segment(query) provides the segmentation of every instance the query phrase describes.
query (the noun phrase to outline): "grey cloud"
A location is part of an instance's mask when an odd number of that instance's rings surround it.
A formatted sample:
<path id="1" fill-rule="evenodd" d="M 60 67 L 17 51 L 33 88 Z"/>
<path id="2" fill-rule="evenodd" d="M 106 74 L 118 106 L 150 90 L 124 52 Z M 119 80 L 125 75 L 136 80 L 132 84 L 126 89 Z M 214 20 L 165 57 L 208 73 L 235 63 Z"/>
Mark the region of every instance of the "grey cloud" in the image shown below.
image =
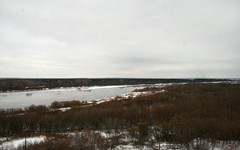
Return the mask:
<path id="1" fill-rule="evenodd" d="M 142 0 L 123 0 L 119 1 L 111 0 L 91 0 L 49 1 L 45 0 L 41 1 L 7 1 L 1 0 L 0 5 L 0 69 L 5 71 L 0 71 L 0 77 L 103 77 L 240 77 L 240 71 L 238 66 L 240 58 L 240 45 L 239 30 L 240 22 L 239 18 L 240 12 L 239 8 L 240 4 L 239 0 L 199 0 L 195 1 L 189 0 L 152 0 L 148 1 Z"/>

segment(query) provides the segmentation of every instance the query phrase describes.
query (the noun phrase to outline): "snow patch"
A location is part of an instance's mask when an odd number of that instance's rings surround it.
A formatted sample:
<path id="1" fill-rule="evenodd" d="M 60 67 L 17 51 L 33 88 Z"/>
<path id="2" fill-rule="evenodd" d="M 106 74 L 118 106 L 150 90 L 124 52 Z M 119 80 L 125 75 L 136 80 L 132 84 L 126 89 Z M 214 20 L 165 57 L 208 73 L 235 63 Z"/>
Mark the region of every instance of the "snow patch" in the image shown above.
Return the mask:
<path id="1" fill-rule="evenodd" d="M 20 139 L 16 139 L 4 142 L 1 144 L 0 145 L 0 149 L 1 149 L 10 148 L 8 149 L 15 148 L 19 148 L 17 147 L 21 146 L 25 144 L 25 138 L 18 138 Z M 27 145 L 35 143 L 39 143 L 45 140 L 47 138 L 44 136 L 38 136 L 34 137 L 30 137 L 26 138 L 26 141 Z"/>
<path id="2" fill-rule="evenodd" d="M 166 91 L 163 89 L 161 91 L 157 91 L 153 92 L 152 91 L 142 92 L 132 92 L 124 94 L 111 97 L 98 99 L 97 100 L 93 100 L 87 101 L 87 104 L 99 104 L 113 100 L 120 100 L 130 98 L 135 98 L 139 96 L 148 95 L 155 93 L 159 93 L 164 92 Z"/>
<path id="3" fill-rule="evenodd" d="M 113 88 L 124 88 L 129 86 L 131 85 L 112 85 L 110 86 L 92 86 L 86 87 L 88 86 L 84 87 L 84 86 L 79 88 L 82 88 L 80 89 L 84 91 L 91 90 L 104 89 Z"/>
<path id="4" fill-rule="evenodd" d="M 153 149 L 146 146 L 138 147 L 131 145 L 119 145 L 114 148 L 112 149 L 115 150 L 153 150 Z"/>
<path id="5" fill-rule="evenodd" d="M 59 108 L 58 110 L 62 111 L 63 112 L 64 112 L 71 109 L 71 107 L 67 107 L 63 108 Z"/>

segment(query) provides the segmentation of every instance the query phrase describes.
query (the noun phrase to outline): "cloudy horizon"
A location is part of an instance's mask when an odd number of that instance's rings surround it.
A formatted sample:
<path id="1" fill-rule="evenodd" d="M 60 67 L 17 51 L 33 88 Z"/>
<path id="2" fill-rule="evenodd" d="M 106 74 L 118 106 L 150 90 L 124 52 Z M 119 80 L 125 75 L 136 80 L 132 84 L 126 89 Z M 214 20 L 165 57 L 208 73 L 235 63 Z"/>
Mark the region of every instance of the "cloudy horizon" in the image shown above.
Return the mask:
<path id="1" fill-rule="evenodd" d="M 50 1 L 44 0 L 37 1 L 25 0 L 0 0 L 0 77 L 43 78 L 113 78 L 117 77 L 124 78 L 240 78 L 240 18 L 240 0 L 148 0 L 73 0 L 66 1 L 62 0 L 54 0 Z"/>

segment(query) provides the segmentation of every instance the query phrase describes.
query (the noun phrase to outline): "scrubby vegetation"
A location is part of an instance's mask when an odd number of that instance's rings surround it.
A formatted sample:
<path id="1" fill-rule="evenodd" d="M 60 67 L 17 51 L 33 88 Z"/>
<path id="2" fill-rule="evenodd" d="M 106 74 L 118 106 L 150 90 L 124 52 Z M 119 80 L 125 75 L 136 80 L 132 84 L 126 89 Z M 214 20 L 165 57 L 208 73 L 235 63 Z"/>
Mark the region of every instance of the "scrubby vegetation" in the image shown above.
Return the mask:
<path id="1" fill-rule="evenodd" d="M 86 145 L 75 145 L 82 143 L 81 141 L 87 140 L 83 143 L 91 142 L 95 143 L 90 145 L 96 146 L 100 149 L 112 148 L 122 142 L 121 132 L 127 132 L 127 135 L 131 138 L 130 142 L 136 145 L 151 145 L 151 143 L 169 142 L 182 145 L 186 148 L 191 147 L 197 149 L 203 149 L 206 145 L 205 141 L 210 142 L 213 146 L 218 140 L 227 141 L 240 141 L 240 84 L 234 84 L 192 83 L 183 85 L 174 85 L 164 88 L 165 92 L 154 92 L 150 95 L 141 96 L 134 98 L 129 98 L 107 102 L 101 104 L 88 107 L 81 107 L 85 104 L 74 101 L 72 103 L 62 104 L 55 101 L 50 107 L 42 106 L 32 106 L 23 110 L 2 110 L 0 113 L 0 136 L 10 136 L 26 134 L 31 135 L 38 133 L 42 134 L 59 133 L 80 132 L 85 134 L 71 136 L 73 137 L 57 138 L 57 139 L 65 142 L 59 142 L 61 144 L 65 143 L 66 149 L 78 149 L 77 147 L 84 146 L 80 149 L 96 149 L 94 148 L 86 148 Z M 93 135 L 92 131 L 108 131 L 117 135 L 107 139 L 98 135 Z M 73 108 L 64 112 L 57 109 L 61 106 Z M 47 145 L 50 140 L 34 145 L 30 147 Z M 88 137 L 92 137 L 91 141 L 89 141 Z M 55 144 L 58 143 L 55 138 Z M 57 148 L 48 148 L 52 150 Z M 194 141 L 195 145 L 191 142 Z"/>

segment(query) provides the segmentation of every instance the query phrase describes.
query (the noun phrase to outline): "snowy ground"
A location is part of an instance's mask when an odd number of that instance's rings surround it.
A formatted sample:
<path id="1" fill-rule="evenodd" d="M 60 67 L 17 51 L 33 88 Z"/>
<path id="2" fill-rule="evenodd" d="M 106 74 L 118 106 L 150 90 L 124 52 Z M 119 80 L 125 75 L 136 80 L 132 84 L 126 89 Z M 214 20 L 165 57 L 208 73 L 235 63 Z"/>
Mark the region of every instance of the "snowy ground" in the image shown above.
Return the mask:
<path id="1" fill-rule="evenodd" d="M 150 146 L 146 146 L 150 144 L 146 144 L 145 146 L 137 146 L 130 142 L 134 139 L 129 138 L 127 131 L 123 131 L 118 133 L 123 135 L 121 139 L 125 144 L 121 144 L 114 147 L 113 150 L 150 150 L 159 149 L 159 143 L 154 143 Z M 240 150 L 240 141 L 217 141 L 213 147 L 212 147 L 211 143 L 206 140 L 202 140 L 205 144 L 201 146 L 203 146 L 205 150 Z M 0 142 L 4 142 L 0 145 L 0 149 L 7 150 L 16 149 L 20 146 L 23 146 L 25 143 L 25 138 L 14 139 L 6 141 L 8 139 L 6 138 L 0 138 Z M 164 142 L 163 142 L 161 143 L 160 144 L 160 150 L 188 150 L 182 145 L 172 144 Z M 41 135 L 42 136 L 27 137 L 26 140 L 26 145 L 30 144 L 42 142 L 42 141 L 46 140 L 46 137 Z M 99 134 L 103 136 L 102 137 L 106 138 L 110 138 L 117 134 L 112 132 L 96 131 L 94 132 Z M 199 143 L 199 139 L 196 139 L 189 143 L 193 144 L 194 145 L 190 145 L 189 149 L 192 150 L 197 149 L 192 147 L 195 146 L 196 148 L 197 140 Z M 68 133 L 69 136 L 72 136 L 76 133 Z"/>
<path id="2" fill-rule="evenodd" d="M 108 102 L 114 100 L 120 100 L 130 98 L 130 97 L 133 98 L 140 96 L 154 94 L 152 93 L 154 92 L 149 91 L 147 92 L 132 92 L 125 94 L 115 96 L 111 97 L 98 99 L 94 100 L 86 101 L 86 103 L 84 104 L 87 104 L 81 107 L 86 107 L 94 105 L 99 104 L 106 102 Z M 63 112 L 64 112 L 71 109 L 71 107 L 67 107 L 63 108 L 59 108 L 54 110 L 59 110 Z M 162 91 L 155 91 L 154 93 L 157 93 L 165 92 L 165 90 L 160 90 Z"/>
<path id="3" fill-rule="evenodd" d="M 128 131 L 120 131 L 116 133 L 116 131 L 114 134 L 114 131 L 94 131 L 95 133 L 99 133 L 100 135 L 106 139 L 116 136 L 122 135 L 120 140 L 121 142 L 119 143 L 126 143 L 124 144 L 120 144 L 114 147 L 113 150 L 154 150 L 159 149 L 159 143 L 155 143 L 157 142 L 150 144 L 151 143 L 147 143 L 143 146 L 138 145 L 134 145 L 133 141 L 136 139 L 131 138 L 129 135 Z M 197 143 L 200 145 L 199 143 L 201 143 L 201 146 L 198 146 L 198 149 L 205 150 L 240 150 L 240 141 L 215 141 L 214 147 L 211 143 L 210 140 L 201 139 L 195 139 L 189 143 L 189 150 L 193 150 L 197 149 Z M 184 145 L 168 143 L 166 142 L 161 142 L 160 145 L 160 150 L 187 150 L 187 149 Z M 75 133 L 70 133 L 67 135 L 71 136 L 74 136 Z M 79 134 L 82 134 L 82 132 L 79 132 Z"/>
<path id="4" fill-rule="evenodd" d="M 120 100 L 130 98 L 130 97 L 133 98 L 140 96 L 153 94 L 153 92 L 149 91 L 151 92 L 133 92 L 125 94 L 112 97 L 99 99 L 90 101 L 87 101 L 87 104 L 91 104 L 93 103 L 98 104 L 106 102 L 113 100 Z M 165 90 L 164 90 L 159 91 L 155 92 L 155 93 L 160 92 L 158 93 L 165 92 Z"/>
<path id="5" fill-rule="evenodd" d="M 223 146 L 222 143 L 224 142 L 220 141 L 215 147 L 210 147 L 205 146 L 201 148 L 199 148 L 197 149 L 205 150 L 240 150 L 239 142 L 233 141 L 228 142 L 230 143 L 225 143 Z M 115 150 L 154 150 L 159 149 L 158 145 L 157 144 L 152 147 L 144 146 L 135 146 L 130 144 L 128 145 L 119 145 L 112 149 Z M 188 149 L 181 145 L 177 145 L 165 143 L 161 143 L 161 145 L 160 150 L 186 150 Z M 197 148 L 196 147 L 194 148 L 190 146 L 189 149 L 190 150 L 196 150 Z M 236 145 L 237 144 L 239 145 Z"/>
<path id="6" fill-rule="evenodd" d="M 7 141 L 6 141 L 1 144 L 0 145 L 0 149 L 14 149 L 20 147 L 18 146 L 23 146 L 25 143 L 25 138 L 20 138 L 18 139 L 14 139 Z M 33 137 L 28 137 L 27 136 L 26 141 L 27 146 L 28 144 L 39 143 L 45 140 L 47 138 L 44 136 L 37 136 Z M 5 140 L 7 139 L 5 138 L 4 138 Z"/>

